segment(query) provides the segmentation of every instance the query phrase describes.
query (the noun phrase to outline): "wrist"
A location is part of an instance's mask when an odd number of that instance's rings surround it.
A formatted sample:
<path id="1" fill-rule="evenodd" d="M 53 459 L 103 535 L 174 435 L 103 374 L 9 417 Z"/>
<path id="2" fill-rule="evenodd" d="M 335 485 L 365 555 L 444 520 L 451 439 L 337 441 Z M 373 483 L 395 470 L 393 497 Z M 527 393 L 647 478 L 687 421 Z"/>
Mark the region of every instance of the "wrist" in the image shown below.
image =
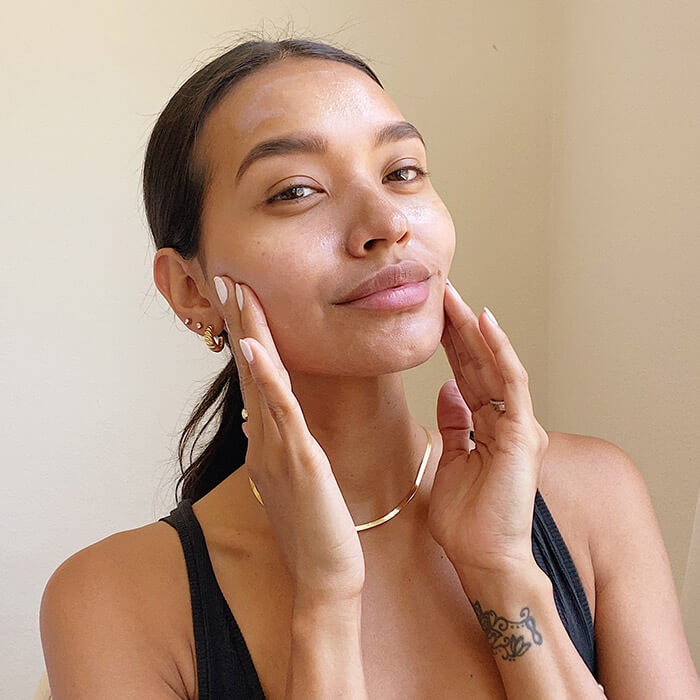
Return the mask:
<path id="1" fill-rule="evenodd" d="M 497 567 L 486 569 L 464 568 L 456 570 L 464 591 L 472 603 L 476 599 L 489 599 L 496 603 L 505 603 L 530 593 L 540 594 L 544 593 L 553 595 L 552 583 L 548 576 L 537 564 L 533 557 L 531 562 L 514 562 L 508 567 Z"/>
<path id="2" fill-rule="evenodd" d="M 332 600 L 305 595 L 296 595 L 293 600 L 292 623 L 295 628 L 307 628 L 312 629 L 320 626 L 325 628 L 332 627 L 351 627 L 360 625 L 362 609 L 362 603 L 361 598 L 348 598 Z"/>
<path id="3" fill-rule="evenodd" d="M 332 601 L 315 597 L 295 597 L 291 625 L 291 646 L 285 698 L 291 699 L 320 700 L 331 697 L 338 697 L 368 700 L 364 674 L 361 641 L 361 601 L 357 599 L 347 599 Z"/>

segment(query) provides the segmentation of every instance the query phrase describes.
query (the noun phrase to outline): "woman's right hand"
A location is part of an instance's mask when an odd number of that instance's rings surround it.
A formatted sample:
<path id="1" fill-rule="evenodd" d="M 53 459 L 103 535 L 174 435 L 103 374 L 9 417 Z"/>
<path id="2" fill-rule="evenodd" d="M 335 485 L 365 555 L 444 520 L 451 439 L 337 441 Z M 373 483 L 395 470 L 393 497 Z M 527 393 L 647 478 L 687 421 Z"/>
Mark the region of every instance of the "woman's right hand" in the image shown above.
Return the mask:
<path id="1" fill-rule="evenodd" d="M 292 391 L 289 375 L 280 358 L 259 299 L 249 286 L 238 284 L 243 303 L 239 311 L 234 283 L 228 276 L 221 275 L 216 286 L 221 300 L 222 282 L 227 293 L 222 309 L 230 343 L 236 362 L 245 407 L 248 413 L 246 432 L 248 443 L 245 465 L 263 501 L 266 512 L 295 586 L 295 596 L 306 599 L 338 602 L 360 598 L 365 578 L 364 558 L 358 535 L 326 454 L 310 432 L 298 401 Z M 239 342 L 243 338 L 251 350 L 252 360 L 247 362 Z"/>

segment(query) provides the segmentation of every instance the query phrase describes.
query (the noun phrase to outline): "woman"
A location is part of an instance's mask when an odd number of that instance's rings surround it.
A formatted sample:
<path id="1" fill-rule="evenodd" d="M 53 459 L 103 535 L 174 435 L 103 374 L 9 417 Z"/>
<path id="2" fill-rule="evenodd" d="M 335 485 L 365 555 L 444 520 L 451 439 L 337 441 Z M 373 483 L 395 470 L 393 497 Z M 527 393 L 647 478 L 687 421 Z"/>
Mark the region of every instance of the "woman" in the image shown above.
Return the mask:
<path id="1" fill-rule="evenodd" d="M 598 698 L 603 684 L 613 698 L 700 697 L 700 685 L 687 647 L 668 559 L 643 479 L 627 455 L 605 440 L 545 431 L 534 417 L 526 373 L 504 332 L 486 309 L 476 316 L 446 279 L 455 249 L 455 225 L 428 177 L 424 139 L 403 117 L 367 64 L 329 45 L 299 40 L 242 43 L 203 68 L 182 86 L 159 117 L 148 146 L 144 174 L 145 207 L 157 248 L 154 265 L 155 282 L 179 318 L 214 350 L 233 354 L 186 428 L 180 451 L 209 407 L 221 413 L 217 432 L 181 478 L 182 498 L 169 516 L 141 528 L 115 534 L 71 556 L 52 574 L 41 603 L 42 640 L 54 698 L 171 698 Z M 443 386 L 437 399 L 437 432 L 424 429 L 408 411 L 400 372 L 428 360 L 442 344 L 456 378 Z"/>

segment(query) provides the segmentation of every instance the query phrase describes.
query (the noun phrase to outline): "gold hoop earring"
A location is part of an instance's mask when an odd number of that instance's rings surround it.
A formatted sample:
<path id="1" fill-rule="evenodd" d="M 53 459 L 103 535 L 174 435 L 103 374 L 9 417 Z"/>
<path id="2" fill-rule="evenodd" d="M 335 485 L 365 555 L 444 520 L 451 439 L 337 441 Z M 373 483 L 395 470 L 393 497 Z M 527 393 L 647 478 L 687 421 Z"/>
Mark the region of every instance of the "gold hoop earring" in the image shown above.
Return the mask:
<path id="1" fill-rule="evenodd" d="M 209 349 L 215 352 L 220 352 L 223 348 L 225 344 L 223 334 L 216 336 L 213 335 L 213 326 L 209 325 L 206 329 L 204 335 L 204 339 Z"/>

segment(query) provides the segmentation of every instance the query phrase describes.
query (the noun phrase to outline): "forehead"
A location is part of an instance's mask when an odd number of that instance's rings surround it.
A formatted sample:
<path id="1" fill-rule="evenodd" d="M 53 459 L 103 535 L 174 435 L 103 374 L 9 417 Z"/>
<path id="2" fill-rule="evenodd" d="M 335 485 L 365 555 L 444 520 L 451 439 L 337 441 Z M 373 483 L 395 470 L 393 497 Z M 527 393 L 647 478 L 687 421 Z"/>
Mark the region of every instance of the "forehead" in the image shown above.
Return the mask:
<path id="1" fill-rule="evenodd" d="M 374 125 L 403 118 L 400 111 L 385 91 L 368 75 L 353 66 L 323 59 L 296 58 L 284 60 L 263 68 L 241 80 L 216 106 L 207 118 L 202 135 L 203 144 L 209 155 L 223 156 L 222 148 L 228 151 L 227 155 L 240 160 L 250 147 L 262 139 L 283 132 L 298 130 L 324 130 L 332 140 L 334 133 L 342 133 L 344 141 L 355 134 L 359 138 L 368 137 Z"/>

